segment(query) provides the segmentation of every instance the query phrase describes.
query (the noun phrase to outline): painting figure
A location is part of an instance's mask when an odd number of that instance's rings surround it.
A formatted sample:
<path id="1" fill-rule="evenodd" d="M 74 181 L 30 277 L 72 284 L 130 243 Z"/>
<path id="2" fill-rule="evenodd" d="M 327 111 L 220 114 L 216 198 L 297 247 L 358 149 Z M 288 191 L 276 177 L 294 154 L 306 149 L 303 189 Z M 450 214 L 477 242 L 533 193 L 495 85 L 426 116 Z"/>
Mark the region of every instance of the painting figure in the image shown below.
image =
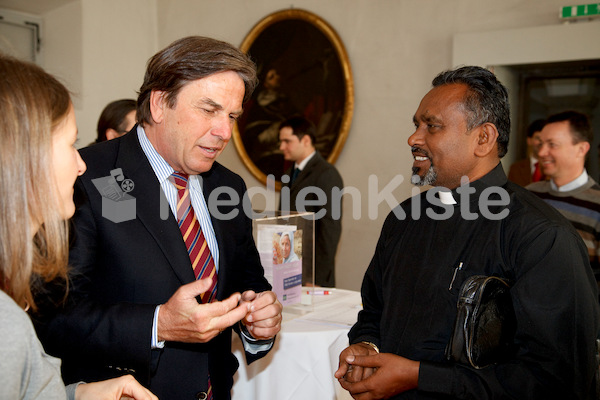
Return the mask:
<path id="1" fill-rule="evenodd" d="M 267 22 L 251 32 L 241 47 L 256 63 L 261 84 L 244 108 L 244 112 L 238 120 L 234 140 L 241 157 L 246 165 L 257 178 L 266 182 L 266 177 L 272 174 L 277 182 L 281 182 L 281 178 L 290 163 L 285 161 L 279 148 L 278 137 L 279 123 L 295 115 L 300 115 L 312 122 L 317 127 L 315 146 L 326 160 L 332 155 L 330 162 L 334 162 L 339 150 L 338 142 L 345 140 L 352 112 L 353 91 L 350 70 L 345 52 L 335 32 L 324 28 L 328 24 L 315 24 L 317 16 L 301 10 L 288 10 L 270 15 Z"/>
<path id="2" fill-rule="evenodd" d="M 276 68 L 270 68 L 264 76 L 263 82 L 255 97 L 245 106 L 245 116 L 238 123 L 244 126 L 244 133 L 242 140 L 250 158 L 257 167 L 267 175 L 272 174 L 279 180 L 283 172 L 283 156 L 278 146 L 279 123 L 292 114 L 294 109 L 289 98 L 281 89 L 281 76 Z"/>

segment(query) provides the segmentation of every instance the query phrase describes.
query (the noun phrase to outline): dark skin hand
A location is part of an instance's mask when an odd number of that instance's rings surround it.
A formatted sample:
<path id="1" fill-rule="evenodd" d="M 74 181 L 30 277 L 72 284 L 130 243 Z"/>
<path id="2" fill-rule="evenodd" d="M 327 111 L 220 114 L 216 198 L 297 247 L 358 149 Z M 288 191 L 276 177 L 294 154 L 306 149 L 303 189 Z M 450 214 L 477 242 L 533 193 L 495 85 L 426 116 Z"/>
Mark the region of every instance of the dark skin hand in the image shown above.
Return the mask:
<path id="1" fill-rule="evenodd" d="M 360 343 L 349 346 L 340 355 L 340 363 L 335 375 L 343 388 L 349 391 L 353 398 L 357 400 L 365 400 L 386 399 L 403 392 L 417 388 L 420 363 L 389 353 L 378 354 L 373 348 L 366 344 Z"/>
<path id="2" fill-rule="evenodd" d="M 334 375 L 338 380 L 342 379 L 348 382 L 353 383 L 364 380 L 375 372 L 373 368 L 364 368 L 361 366 L 355 366 L 345 361 L 352 356 L 365 356 L 378 354 L 376 350 L 371 346 L 365 343 L 357 343 L 352 345 L 351 345 L 342 351 L 339 358 L 339 365 L 337 370 Z"/>

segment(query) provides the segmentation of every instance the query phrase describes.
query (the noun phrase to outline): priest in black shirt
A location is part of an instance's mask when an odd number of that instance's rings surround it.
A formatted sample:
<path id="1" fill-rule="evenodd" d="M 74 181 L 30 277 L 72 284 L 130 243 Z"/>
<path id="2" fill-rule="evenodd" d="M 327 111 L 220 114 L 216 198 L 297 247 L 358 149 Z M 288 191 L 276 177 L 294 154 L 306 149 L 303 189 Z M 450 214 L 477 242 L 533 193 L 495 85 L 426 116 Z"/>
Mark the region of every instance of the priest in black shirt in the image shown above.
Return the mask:
<path id="1" fill-rule="evenodd" d="M 586 247 L 573 227 L 552 208 L 521 187 L 508 181 L 500 163 L 507 150 L 510 122 L 507 90 L 490 71 L 477 67 L 464 67 L 442 73 L 433 80 L 433 88 L 422 100 L 413 118 L 415 131 L 408 140 L 414 158 L 412 182 L 417 185 L 432 185 L 436 187 L 401 203 L 386 219 L 373 257 L 362 283 L 363 309 L 349 335 L 351 345 L 342 352 L 336 376 L 343 387 L 359 400 L 382 399 L 589 399 L 594 398 L 597 369 L 596 346 L 600 317 L 596 283 L 589 264 Z M 445 350 L 451 336 L 457 312 L 458 293 L 463 282 L 472 275 L 498 275 L 512 282 L 510 294 L 516 317 L 515 350 L 507 359 L 479 369 L 447 360 Z"/>

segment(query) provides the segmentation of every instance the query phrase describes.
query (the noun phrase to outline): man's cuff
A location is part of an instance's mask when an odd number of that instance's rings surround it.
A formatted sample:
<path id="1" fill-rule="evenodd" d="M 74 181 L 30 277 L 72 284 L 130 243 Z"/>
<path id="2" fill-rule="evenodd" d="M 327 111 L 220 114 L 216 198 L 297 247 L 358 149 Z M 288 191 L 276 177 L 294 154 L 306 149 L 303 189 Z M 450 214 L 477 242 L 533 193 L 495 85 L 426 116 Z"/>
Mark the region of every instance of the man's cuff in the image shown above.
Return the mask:
<path id="1" fill-rule="evenodd" d="M 251 354 L 258 354 L 258 353 L 270 350 L 274 342 L 274 338 L 262 340 L 253 338 L 248 330 L 244 324 L 240 322 L 240 328 L 242 340 L 244 347 L 245 351 Z"/>
<path id="2" fill-rule="evenodd" d="M 158 331 L 157 333 L 158 325 L 158 317 L 160 306 L 161 305 L 158 305 L 155 310 L 153 320 L 152 332 L 151 343 L 151 348 L 154 349 L 160 349 L 164 348 L 165 342 L 166 341 L 158 341 Z"/>

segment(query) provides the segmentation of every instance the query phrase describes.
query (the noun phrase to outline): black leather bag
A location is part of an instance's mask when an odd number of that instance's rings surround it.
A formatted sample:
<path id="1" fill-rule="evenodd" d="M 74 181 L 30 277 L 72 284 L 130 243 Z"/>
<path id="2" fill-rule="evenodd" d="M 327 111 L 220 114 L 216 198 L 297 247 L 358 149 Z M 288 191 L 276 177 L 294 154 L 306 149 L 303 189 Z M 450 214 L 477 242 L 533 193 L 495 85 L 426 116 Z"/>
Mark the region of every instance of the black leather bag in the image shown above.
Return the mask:
<path id="1" fill-rule="evenodd" d="M 507 359 L 512 353 L 514 335 L 516 328 L 516 320 L 509 291 L 510 287 L 507 281 L 499 277 L 475 275 L 468 278 L 461 287 L 457 304 L 457 315 L 452 336 L 446 350 L 446 355 L 449 360 L 468 365 L 478 369 Z"/>

